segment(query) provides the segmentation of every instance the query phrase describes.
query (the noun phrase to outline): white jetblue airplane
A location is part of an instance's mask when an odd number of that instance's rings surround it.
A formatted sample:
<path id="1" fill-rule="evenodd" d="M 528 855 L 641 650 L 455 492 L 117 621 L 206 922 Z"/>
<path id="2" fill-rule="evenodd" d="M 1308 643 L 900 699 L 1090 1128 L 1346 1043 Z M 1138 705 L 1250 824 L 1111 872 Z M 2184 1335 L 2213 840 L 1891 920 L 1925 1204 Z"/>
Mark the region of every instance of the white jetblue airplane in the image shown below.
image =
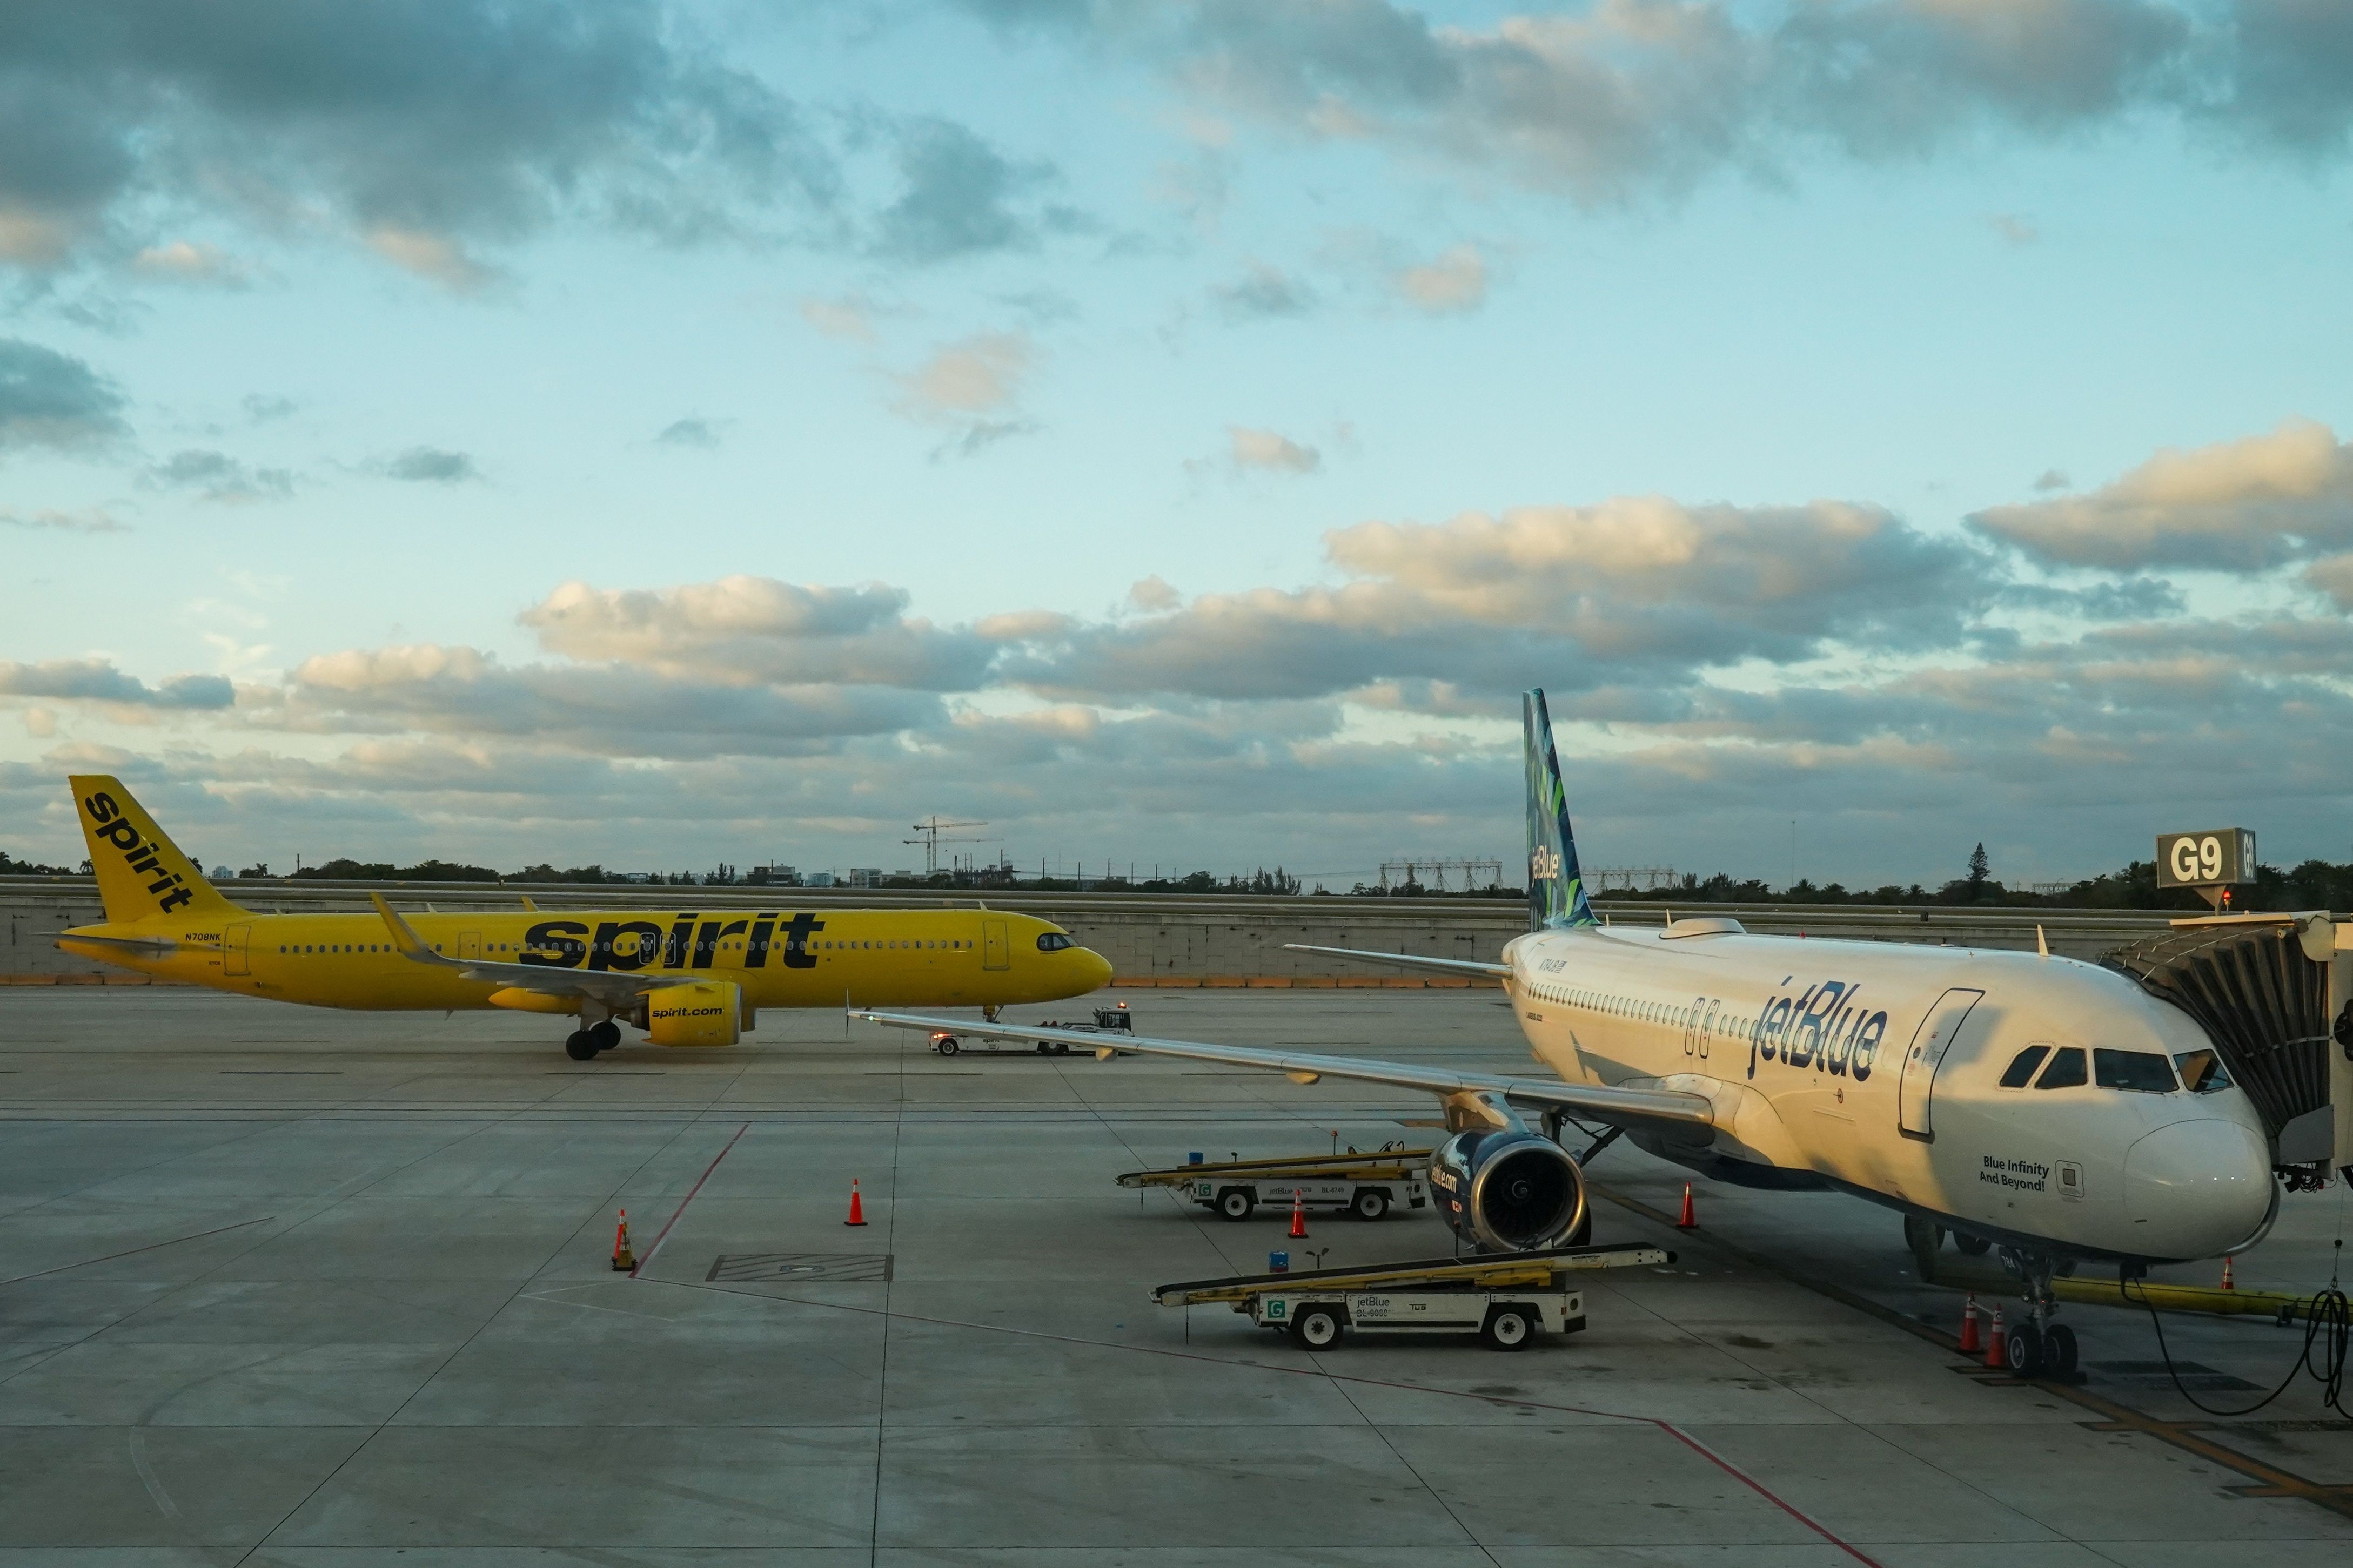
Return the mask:
<path id="1" fill-rule="evenodd" d="M 1589 1226 L 1581 1163 L 1558 1142 L 1564 1120 L 1605 1128 L 1584 1159 L 1623 1132 L 1645 1150 L 1713 1177 L 1757 1186 L 1843 1190 L 1903 1211 L 1912 1231 L 1951 1230 L 1967 1251 L 2000 1247 L 2031 1303 L 2004 1350 L 2021 1373 L 2073 1371 L 2075 1336 L 2052 1321 L 2052 1277 L 2093 1260 L 2133 1266 L 2221 1256 L 2253 1245 L 2276 1217 L 2278 1200 L 2263 1125 L 2197 1022 L 2119 973 L 2075 960 L 2010 952 L 1754 935 L 1726 918 L 1677 919 L 1662 929 L 1613 930 L 1599 924 L 1585 896 L 1542 690 L 1524 696 L 1532 926 L 1493 964 L 1331 949 L 1308 949 L 1379 963 L 1496 977 L 1512 998 L 1532 1054 L 1557 1078 L 1485 1075 L 1368 1060 L 1134 1037 L 1119 1049 L 1278 1070 L 1304 1084 L 1326 1077 L 1428 1089 L 1441 1099 L 1450 1132 L 1430 1173 L 1450 1225 L 1485 1249 L 1526 1249 L 1581 1241 Z M 980 1034 L 1100 1048 L 1100 1037 L 991 1024 Z M 870 1011 L 857 1016 L 892 1026 L 974 1034 L 968 1021 Z"/>

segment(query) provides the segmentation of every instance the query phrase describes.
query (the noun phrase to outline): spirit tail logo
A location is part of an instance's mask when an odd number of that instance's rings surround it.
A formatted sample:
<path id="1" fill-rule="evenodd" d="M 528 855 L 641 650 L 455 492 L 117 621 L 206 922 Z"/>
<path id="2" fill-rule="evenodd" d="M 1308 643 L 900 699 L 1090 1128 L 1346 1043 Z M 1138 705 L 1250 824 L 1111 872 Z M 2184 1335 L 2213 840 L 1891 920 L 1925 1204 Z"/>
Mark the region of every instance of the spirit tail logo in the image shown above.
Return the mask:
<path id="1" fill-rule="evenodd" d="M 92 868 L 109 921 L 130 924 L 159 916 L 236 912 L 236 907 L 222 898 L 154 823 L 118 779 L 96 774 L 71 778 Z"/>

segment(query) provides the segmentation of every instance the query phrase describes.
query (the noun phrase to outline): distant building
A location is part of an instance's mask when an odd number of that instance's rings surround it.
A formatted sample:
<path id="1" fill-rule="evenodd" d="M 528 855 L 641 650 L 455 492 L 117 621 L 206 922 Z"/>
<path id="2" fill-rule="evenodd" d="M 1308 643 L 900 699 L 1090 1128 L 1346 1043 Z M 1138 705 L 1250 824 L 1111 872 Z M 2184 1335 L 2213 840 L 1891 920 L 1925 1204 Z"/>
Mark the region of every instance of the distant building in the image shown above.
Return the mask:
<path id="1" fill-rule="evenodd" d="M 836 885 L 836 876 L 830 871 L 816 871 L 807 873 L 805 885 L 811 888 L 830 888 Z"/>
<path id="2" fill-rule="evenodd" d="M 883 879 L 880 868 L 852 868 L 849 870 L 847 878 L 848 885 L 854 888 L 870 888 L 879 886 Z"/>
<path id="3" fill-rule="evenodd" d="M 213 868 L 209 874 L 210 878 L 216 881 L 232 879 L 234 874 L 231 868 L 225 865 L 220 865 Z"/>

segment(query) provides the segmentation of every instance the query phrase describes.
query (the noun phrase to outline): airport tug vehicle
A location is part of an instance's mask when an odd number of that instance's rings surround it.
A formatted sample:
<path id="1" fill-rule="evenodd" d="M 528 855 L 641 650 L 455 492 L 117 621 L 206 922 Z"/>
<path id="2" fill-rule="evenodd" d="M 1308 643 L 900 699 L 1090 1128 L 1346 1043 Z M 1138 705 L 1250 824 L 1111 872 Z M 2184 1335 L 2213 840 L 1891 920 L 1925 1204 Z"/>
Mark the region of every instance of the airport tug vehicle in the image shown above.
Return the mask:
<path id="1" fill-rule="evenodd" d="M 1197 1152 L 1186 1165 L 1122 1173 L 1116 1179 L 1122 1188 L 1168 1190 L 1233 1222 L 1248 1220 L 1261 1205 L 1286 1212 L 1295 1204 L 1308 1210 L 1345 1211 L 1366 1220 L 1378 1220 L 1398 1205 L 1419 1210 L 1429 1206 L 1428 1166 L 1433 1150 L 1393 1143 L 1378 1151 L 1206 1163 Z"/>
<path id="2" fill-rule="evenodd" d="M 1586 1328 L 1583 1295 L 1568 1282 L 1576 1273 L 1614 1268 L 1672 1265 L 1676 1255 L 1657 1246 L 1628 1245 L 1565 1247 L 1514 1254 L 1433 1258 L 1297 1272 L 1282 1271 L 1163 1285 L 1151 1293 L 1157 1305 L 1181 1307 L 1224 1302 L 1261 1328 L 1288 1332 L 1301 1347 L 1319 1351 L 1335 1348 L 1345 1333 L 1446 1335 L 1474 1333 L 1493 1350 L 1525 1350 L 1540 1333 L 1567 1334 Z"/>
<path id="3" fill-rule="evenodd" d="M 1041 1026 L 1082 1035 L 1133 1034 L 1133 1017 L 1124 1001 L 1113 1006 L 1092 1008 L 1092 1023 L 1061 1023 L 1048 1019 Z M 950 1058 L 967 1049 L 963 1036 L 954 1029 L 933 1030 L 929 1045 L 935 1054 Z M 1070 1055 L 1071 1047 L 1068 1042 L 1039 1042 L 1034 1046 L 1035 1055 Z M 1030 1054 L 1026 1052 L 1007 1052 L 984 1047 L 979 1055 Z M 994 1023 L 993 1009 L 985 1015 L 986 1023 Z"/>

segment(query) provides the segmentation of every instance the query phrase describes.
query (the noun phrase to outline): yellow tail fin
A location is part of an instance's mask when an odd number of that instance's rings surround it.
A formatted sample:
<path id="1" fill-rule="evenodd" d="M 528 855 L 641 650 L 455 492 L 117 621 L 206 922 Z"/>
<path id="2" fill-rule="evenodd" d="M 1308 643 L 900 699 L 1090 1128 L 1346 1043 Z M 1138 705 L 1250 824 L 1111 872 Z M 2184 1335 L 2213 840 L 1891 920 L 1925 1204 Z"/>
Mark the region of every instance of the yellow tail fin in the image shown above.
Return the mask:
<path id="1" fill-rule="evenodd" d="M 106 775 L 76 775 L 69 778 L 109 923 L 134 923 L 165 914 L 188 917 L 244 911 L 222 896 L 158 826 L 118 779 Z"/>

